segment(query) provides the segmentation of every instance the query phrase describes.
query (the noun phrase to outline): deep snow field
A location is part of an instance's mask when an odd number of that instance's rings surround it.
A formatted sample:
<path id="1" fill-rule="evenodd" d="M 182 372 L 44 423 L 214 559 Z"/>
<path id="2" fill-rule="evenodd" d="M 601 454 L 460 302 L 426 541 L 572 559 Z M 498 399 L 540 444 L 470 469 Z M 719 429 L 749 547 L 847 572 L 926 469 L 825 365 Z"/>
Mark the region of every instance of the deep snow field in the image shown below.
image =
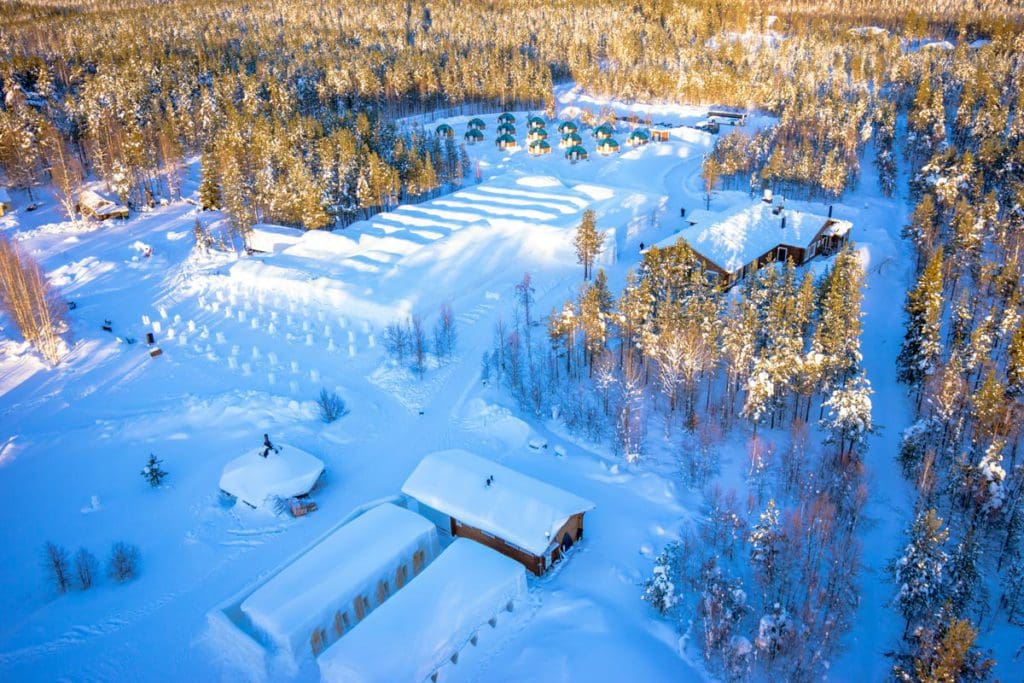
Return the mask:
<path id="1" fill-rule="evenodd" d="M 683 486 L 674 458 L 658 453 L 632 467 L 592 444 L 571 438 L 553 421 L 524 420 L 500 389 L 480 383 L 480 355 L 491 346 L 495 319 L 511 314 L 513 285 L 531 272 L 541 315 L 567 299 L 582 280 L 570 240 L 585 208 L 596 210 L 600 229 L 612 232 L 602 262 L 616 291 L 639 258 L 639 243 L 654 244 L 681 228 L 679 207 L 703 208 L 699 162 L 715 137 L 690 128 L 674 127 L 671 141 L 631 150 L 619 132 L 622 153 L 603 158 L 585 135 L 590 160 L 572 164 L 562 157 L 554 122 L 548 125 L 554 150 L 545 158 L 494 149 L 495 114 L 488 117 L 485 142 L 467 148 L 484 181 L 425 203 L 404 206 L 334 233 L 312 233 L 274 255 L 202 255 L 193 250 L 192 225 L 220 218 L 182 201 L 114 223 L 64 224 L 50 196 L 36 212 L 13 211 L 0 225 L 41 261 L 65 298 L 72 301 L 73 350 L 57 369 L 49 369 L 12 337 L 11 321 L 0 319 L 0 485 L 6 510 L 0 536 L 0 681 L 97 680 L 238 680 L 225 644 L 207 631 L 207 611 L 269 574 L 366 502 L 393 496 L 426 452 L 462 447 L 592 500 L 585 542 L 547 576 L 529 579 L 529 612 L 457 669 L 454 679 L 489 681 L 658 681 L 705 680 L 699 656 L 639 597 L 656 553 L 699 513 L 700 494 Z M 882 200 L 868 164 L 860 188 L 835 207 L 836 216 L 854 222 L 853 238 L 868 270 L 863 362 L 874 388 L 875 421 L 882 426 L 867 455 L 870 481 L 859 619 L 832 671 L 835 680 L 879 680 L 890 666 L 884 655 L 903 627 L 885 604 L 893 592 L 880 570 L 898 548 L 911 501 L 891 454 L 909 414 L 903 391 L 893 379 L 909 265 L 899 235 L 906 211 L 902 199 Z M 222 502 L 216 486 L 223 464 L 260 443 L 264 432 L 322 458 L 327 467 L 325 486 L 314 494 L 320 510 L 297 520 Z M 44 582 L 39 557 L 44 541 L 91 549 L 101 560 L 119 539 L 141 548 L 141 575 L 123 586 L 104 579 L 90 591 L 56 596 Z M 459 339 L 455 358 L 419 379 L 385 360 L 381 336 L 387 323 L 416 311 L 430 327 L 444 302 L 455 309 Z M 314 401 L 322 386 L 342 394 L 352 412 L 329 426 L 320 421 Z M 697 107 L 616 107 L 680 126 L 704 118 Z M 152 490 L 138 474 L 152 452 L 170 473 L 162 487 Z M 743 477 L 742 434 L 723 458 L 723 482 Z M 317 665 L 310 659 L 293 675 L 271 669 L 269 679 L 317 680 Z M 567 90 L 560 92 L 559 112 L 602 104 Z M 718 192 L 710 209 L 751 201 L 745 192 Z M 153 331 L 164 355 L 150 359 L 143 338 Z M 446 119 L 461 137 L 469 116 Z M 194 192 L 199 169 L 193 161 L 187 191 Z M 528 440 L 546 439 L 549 449 L 533 450 Z M 516 113 L 522 143 L 526 113 Z"/>

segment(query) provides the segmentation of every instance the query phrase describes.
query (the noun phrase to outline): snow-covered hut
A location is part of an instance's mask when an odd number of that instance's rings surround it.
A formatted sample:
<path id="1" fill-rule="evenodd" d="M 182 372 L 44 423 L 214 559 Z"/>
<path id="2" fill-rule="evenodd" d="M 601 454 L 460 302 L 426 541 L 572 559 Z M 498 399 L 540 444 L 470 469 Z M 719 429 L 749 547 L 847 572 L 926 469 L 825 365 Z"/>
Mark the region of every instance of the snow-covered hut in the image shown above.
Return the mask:
<path id="1" fill-rule="evenodd" d="M 299 242 L 305 231 L 295 228 L 269 224 L 257 224 L 252 226 L 246 237 L 247 247 L 250 251 L 275 254 Z"/>
<path id="2" fill-rule="evenodd" d="M 482 119 L 478 118 L 471 118 L 467 124 L 468 129 L 473 130 L 477 130 L 482 131 L 486 128 L 486 124 Z"/>
<path id="3" fill-rule="evenodd" d="M 669 129 L 665 128 L 656 128 L 651 130 L 651 141 L 656 142 L 665 142 L 669 141 L 670 137 L 670 133 Z"/>
<path id="4" fill-rule="evenodd" d="M 565 157 L 573 161 L 588 159 L 588 153 L 586 149 L 580 145 L 573 145 L 575 146 L 568 147 L 565 152 Z"/>
<path id="5" fill-rule="evenodd" d="M 4 215 L 11 210 L 12 207 L 11 198 L 6 188 L 0 186 L 0 216 Z"/>
<path id="6" fill-rule="evenodd" d="M 77 208 L 83 217 L 104 220 L 111 218 L 128 218 L 129 214 L 128 208 L 105 198 L 91 190 L 84 190 L 80 192 Z"/>
<path id="7" fill-rule="evenodd" d="M 483 141 L 484 137 L 483 133 L 480 129 L 476 128 L 469 128 L 466 132 L 464 136 L 464 140 L 469 144 L 473 144 L 477 142 Z"/>
<path id="8" fill-rule="evenodd" d="M 597 143 L 597 148 L 600 153 L 604 155 L 608 155 L 613 153 L 619 151 L 619 146 L 616 140 L 612 138 L 604 138 Z"/>
<path id="9" fill-rule="evenodd" d="M 646 129 L 640 128 L 631 131 L 627 138 L 627 143 L 632 146 L 639 146 L 647 144 L 650 139 L 650 134 Z"/>
<path id="10" fill-rule="evenodd" d="M 516 149 L 518 145 L 515 138 L 511 135 L 507 134 L 501 134 L 496 139 L 496 145 L 499 149 L 508 150 Z"/>
<path id="11" fill-rule="evenodd" d="M 458 668 L 459 655 L 465 648 L 478 645 L 478 634 L 499 627 L 500 623 L 515 616 L 517 605 L 525 598 L 527 589 L 525 571 L 521 565 L 473 541 L 458 538 L 408 586 L 367 617 L 360 626 L 331 646 L 317 659 L 323 683 L 425 682 L 451 667 Z"/>
<path id="12" fill-rule="evenodd" d="M 788 209 L 778 210 L 770 204 L 760 201 L 752 205 L 736 207 L 724 212 L 695 211 L 688 217 L 689 227 L 659 243 L 659 247 L 671 246 L 681 238 L 685 240 L 701 260 L 707 272 L 717 279 L 721 286 L 729 287 L 754 272 L 767 263 L 791 259 L 798 266 L 818 256 L 832 254 L 847 241 L 852 222 Z"/>
<path id="13" fill-rule="evenodd" d="M 262 448 L 252 450 L 232 460 L 225 465 L 220 480 L 220 489 L 256 509 L 276 498 L 289 498 L 308 494 L 324 470 L 324 463 L 318 458 L 302 450 L 289 445 L 279 445 L 276 451 L 272 450 L 264 457 Z"/>
<path id="14" fill-rule="evenodd" d="M 446 123 L 442 123 L 436 127 L 436 135 L 443 137 L 454 137 L 454 131 L 452 127 Z"/>
<path id="15" fill-rule="evenodd" d="M 515 124 L 516 120 L 515 116 L 509 112 L 505 112 L 499 115 L 497 120 L 499 124 Z"/>
<path id="16" fill-rule="evenodd" d="M 366 512 L 335 531 L 284 568 L 242 601 L 240 609 L 263 640 L 289 655 L 293 661 L 305 655 L 318 655 L 329 645 L 343 636 L 418 575 L 437 557 L 440 547 L 436 527 L 424 517 L 390 503 L 385 503 Z"/>
<path id="17" fill-rule="evenodd" d="M 558 132 L 564 135 L 570 133 L 575 133 L 579 130 L 577 125 L 574 121 L 568 120 L 559 124 L 558 128 Z"/>
<path id="18" fill-rule="evenodd" d="M 576 146 L 581 145 L 582 139 L 578 133 L 571 131 L 563 134 L 559 145 L 564 148 L 570 148 Z"/>
<path id="19" fill-rule="evenodd" d="M 540 139 L 534 141 L 529 144 L 528 150 L 531 155 L 537 156 L 551 153 L 551 145 L 546 140 Z"/>
<path id="20" fill-rule="evenodd" d="M 593 136 L 599 140 L 611 138 L 614 133 L 614 130 L 612 126 L 608 124 L 602 124 L 593 129 Z"/>
<path id="21" fill-rule="evenodd" d="M 402 493 L 413 501 L 416 509 L 452 535 L 471 538 L 517 560 L 537 575 L 541 575 L 573 545 L 583 537 L 583 515 L 594 507 L 591 502 L 558 488 L 457 448 L 433 453 L 424 458 L 403 485 Z"/>

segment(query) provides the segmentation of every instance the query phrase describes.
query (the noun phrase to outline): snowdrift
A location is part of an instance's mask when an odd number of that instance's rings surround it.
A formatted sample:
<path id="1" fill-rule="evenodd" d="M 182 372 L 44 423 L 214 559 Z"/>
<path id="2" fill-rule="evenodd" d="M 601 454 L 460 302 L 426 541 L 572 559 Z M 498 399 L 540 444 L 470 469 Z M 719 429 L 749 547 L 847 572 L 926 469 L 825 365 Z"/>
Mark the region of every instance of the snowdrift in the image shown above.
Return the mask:
<path id="1" fill-rule="evenodd" d="M 241 610 L 249 619 L 255 631 L 295 659 L 306 653 L 312 654 L 311 643 L 315 639 L 321 647 L 335 640 L 353 627 L 391 593 L 398 590 L 438 555 L 439 543 L 436 528 L 424 517 L 389 503 L 374 508 L 337 530 L 256 590 L 241 603 Z"/>
<path id="2" fill-rule="evenodd" d="M 471 540 L 457 538 L 420 576 L 363 621 L 357 628 L 330 647 L 318 659 L 322 682 L 423 682 L 442 667 L 457 665 L 458 653 L 472 641 L 477 630 L 494 628 L 503 613 L 507 615 L 526 594 L 526 570 L 517 562 Z"/>
<path id="3" fill-rule="evenodd" d="M 262 506 L 274 497 L 286 498 L 307 494 L 324 470 L 324 463 L 314 456 L 300 449 L 287 445 L 281 445 L 278 452 L 272 452 L 265 458 L 261 455 L 262 449 L 256 449 L 232 460 L 224 467 L 220 480 L 220 489 L 255 508 Z"/>

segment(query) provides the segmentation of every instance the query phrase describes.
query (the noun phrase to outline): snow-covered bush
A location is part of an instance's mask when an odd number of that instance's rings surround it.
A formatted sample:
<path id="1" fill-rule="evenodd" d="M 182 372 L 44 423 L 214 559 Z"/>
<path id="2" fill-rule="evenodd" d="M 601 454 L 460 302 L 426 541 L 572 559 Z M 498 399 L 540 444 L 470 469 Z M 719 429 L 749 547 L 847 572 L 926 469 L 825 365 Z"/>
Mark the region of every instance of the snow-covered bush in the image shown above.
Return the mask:
<path id="1" fill-rule="evenodd" d="M 132 579 L 137 575 L 139 560 L 139 551 L 136 546 L 123 542 L 118 542 L 113 545 L 108 563 L 108 576 L 114 581 L 123 583 Z"/>
<path id="2" fill-rule="evenodd" d="M 711 660 L 715 653 L 720 653 L 725 656 L 725 651 L 741 621 L 748 614 L 747 596 L 741 579 L 727 577 L 713 558 L 705 567 L 702 578 L 704 586 L 700 602 L 699 609 L 703 622 L 703 637 L 704 655 L 707 660 Z"/>
<path id="3" fill-rule="evenodd" d="M 67 552 L 64 548 L 51 542 L 47 542 L 44 546 L 43 553 L 43 566 L 47 574 L 48 580 L 59 593 L 65 593 L 71 584 L 71 577 Z"/>
<path id="4" fill-rule="evenodd" d="M 322 388 L 317 401 L 321 418 L 324 423 L 331 423 L 344 416 L 349 412 L 344 400 L 336 393 L 329 391 L 325 388 Z"/>
<path id="5" fill-rule="evenodd" d="M 152 487 L 158 487 L 167 474 L 160 466 L 162 461 L 156 458 L 154 454 L 150 454 L 147 464 L 140 473 Z"/>
<path id="6" fill-rule="evenodd" d="M 666 615 L 679 603 L 681 596 L 677 593 L 675 584 L 678 574 L 676 561 L 680 551 L 679 544 L 669 543 L 655 561 L 651 577 L 646 580 L 642 598 L 656 608 L 662 615 Z"/>
<path id="7" fill-rule="evenodd" d="M 946 598 L 944 570 L 948 560 L 944 547 L 949 535 L 948 529 L 943 529 L 943 521 L 933 509 L 918 514 L 909 532 L 909 541 L 903 552 L 892 564 L 891 572 L 898 588 L 895 603 L 908 623 L 918 618 L 934 614 Z"/>
<path id="8" fill-rule="evenodd" d="M 786 652 L 792 644 L 796 633 L 795 627 L 789 613 L 778 603 L 774 603 L 771 613 L 763 615 L 759 621 L 758 634 L 755 640 L 755 645 L 760 652 L 769 659 Z"/>
<path id="9" fill-rule="evenodd" d="M 873 393 L 866 376 L 862 374 L 847 381 L 843 387 L 835 389 L 824 403 L 828 413 L 821 426 L 832 433 L 832 440 L 839 442 L 840 454 L 854 451 L 863 444 L 865 436 L 873 430 L 871 393 Z"/>
<path id="10" fill-rule="evenodd" d="M 990 445 L 976 469 L 978 488 L 976 495 L 981 511 L 986 514 L 994 514 L 1000 511 L 1004 507 L 1006 493 L 1004 483 L 1006 473 L 1001 464 L 1002 458 L 1001 451 L 1004 444 L 1000 441 L 996 441 Z"/>
<path id="11" fill-rule="evenodd" d="M 92 586 L 94 578 L 97 572 L 98 564 L 94 555 L 86 548 L 80 547 L 75 556 L 75 573 L 79 588 L 82 590 L 87 590 Z"/>

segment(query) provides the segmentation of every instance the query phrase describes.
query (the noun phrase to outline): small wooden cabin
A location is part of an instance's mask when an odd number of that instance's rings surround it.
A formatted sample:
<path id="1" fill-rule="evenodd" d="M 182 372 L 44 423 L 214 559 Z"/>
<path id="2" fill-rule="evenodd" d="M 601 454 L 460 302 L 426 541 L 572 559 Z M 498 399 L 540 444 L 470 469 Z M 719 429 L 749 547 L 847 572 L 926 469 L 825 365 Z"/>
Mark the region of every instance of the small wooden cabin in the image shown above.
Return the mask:
<path id="1" fill-rule="evenodd" d="M 614 133 L 614 129 L 609 124 L 602 124 L 593 129 L 593 136 L 599 140 L 611 138 Z"/>
<path id="2" fill-rule="evenodd" d="M 545 128 L 546 124 L 545 120 L 543 118 L 536 116 L 532 116 L 528 119 L 527 124 L 529 129 L 541 129 Z"/>
<path id="3" fill-rule="evenodd" d="M 515 116 L 509 112 L 505 112 L 498 116 L 497 120 L 499 124 L 505 123 L 506 124 L 515 124 L 516 120 Z"/>
<path id="4" fill-rule="evenodd" d="M 559 145 L 564 148 L 570 148 L 576 146 L 581 145 L 582 139 L 580 135 L 573 131 L 563 134 Z"/>
<path id="5" fill-rule="evenodd" d="M 576 123 L 570 120 L 560 123 L 557 129 L 559 133 L 564 135 L 570 133 L 575 133 L 578 131 L 578 127 Z"/>
<path id="6" fill-rule="evenodd" d="M 79 199 L 76 208 L 84 218 L 93 218 L 97 220 L 105 220 L 111 218 L 128 218 L 129 212 L 128 208 L 107 199 L 92 190 L 83 190 L 79 195 Z"/>
<path id="7" fill-rule="evenodd" d="M 595 507 L 592 503 L 573 494 L 463 450 L 448 450 L 430 454 L 423 459 L 403 485 L 402 493 L 415 503 L 415 509 L 454 537 L 470 538 L 520 562 L 536 575 L 542 575 L 576 543 L 583 539 L 583 515 Z"/>
<path id="8" fill-rule="evenodd" d="M 528 150 L 531 155 L 537 156 L 551 153 L 551 145 L 545 140 L 537 140 L 530 143 Z"/>
<path id="9" fill-rule="evenodd" d="M 571 161 L 584 160 L 588 159 L 588 153 L 586 149 L 580 145 L 574 145 L 574 146 L 567 148 L 565 152 L 565 157 Z"/>
<path id="10" fill-rule="evenodd" d="M 650 139 L 650 133 L 645 129 L 640 128 L 632 131 L 627 138 L 627 144 L 634 146 L 641 146 L 647 144 Z"/>
<path id="11" fill-rule="evenodd" d="M 652 129 L 650 133 L 650 137 L 651 141 L 656 142 L 665 142 L 669 141 L 670 137 L 670 131 L 667 129 Z"/>
<path id="12" fill-rule="evenodd" d="M 477 130 L 481 131 L 486 128 L 486 124 L 482 119 L 478 118 L 472 118 L 467 124 L 468 129 L 473 130 Z"/>
<path id="13" fill-rule="evenodd" d="M 484 134 L 480 129 L 476 128 L 470 128 L 465 134 L 464 139 L 467 144 L 475 144 L 476 142 L 480 142 L 484 140 Z"/>
<path id="14" fill-rule="evenodd" d="M 497 126 L 496 131 L 498 135 L 516 135 L 516 128 L 513 124 L 507 123 L 502 123 Z"/>
<path id="15" fill-rule="evenodd" d="M 454 129 L 448 124 L 443 123 L 436 127 L 436 135 L 443 137 L 454 137 Z"/>
<path id="16" fill-rule="evenodd" d="M 608 155 L 619 151 L 619 145 L 613 138 L 606 138 L 598 142 L 597 149 L 603 155 Z"/>
<path id="17" fill-rule="evenodd" d="M 508 134 L 501 134 L 496 139 L 496 145 L 499 149 L 506 150 L 512 150 L 518 148 L 516 138 Z"/>
<path id="18" fill-rule="evenodd" d="M 528 131 L 527 138 L 530 142 L 544 140 L 548 137 L 547 131 L 543 128 L 533 128 Z"/>

